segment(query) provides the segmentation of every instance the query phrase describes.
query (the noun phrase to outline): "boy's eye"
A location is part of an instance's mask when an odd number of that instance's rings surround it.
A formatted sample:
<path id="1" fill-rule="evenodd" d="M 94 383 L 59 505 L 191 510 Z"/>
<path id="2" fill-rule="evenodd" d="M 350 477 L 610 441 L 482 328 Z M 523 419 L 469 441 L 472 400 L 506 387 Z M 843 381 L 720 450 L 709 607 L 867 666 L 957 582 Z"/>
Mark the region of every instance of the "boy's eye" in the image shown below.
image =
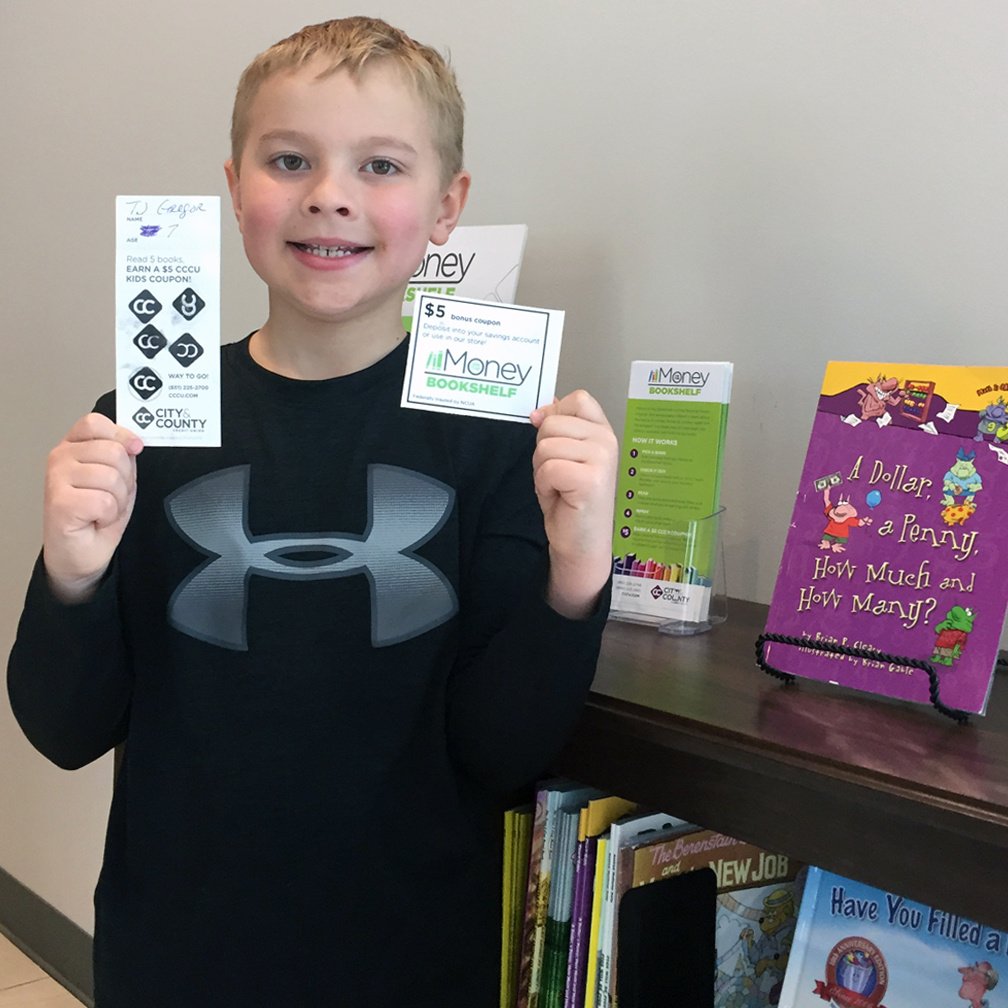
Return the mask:
<path id="1" fill-rule="evenodd" d="M 283 172 L 294 172 L 302 170 L 307 167 L 307 163 L 303 157 L 299 155 L 291 153 L 285 153 L 276 156 L 273 160 L 273 164 Z"/>
<path id="2" fill-rule="evenodd" d="M 397 166 L 389 160 L 384 158 L 375 158 L 365 163 L 363 170 L 370 173 L 382 176 L 387 176 L 397 174 L 399 170 Z"/>

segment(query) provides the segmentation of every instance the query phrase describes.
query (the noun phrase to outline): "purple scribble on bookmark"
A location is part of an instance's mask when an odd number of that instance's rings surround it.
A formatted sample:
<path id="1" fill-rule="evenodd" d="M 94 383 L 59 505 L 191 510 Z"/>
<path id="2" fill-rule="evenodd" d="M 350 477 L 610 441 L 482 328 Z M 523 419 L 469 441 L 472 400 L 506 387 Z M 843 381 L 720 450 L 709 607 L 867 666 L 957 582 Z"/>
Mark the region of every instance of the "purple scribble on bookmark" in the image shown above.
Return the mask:
<path id="1" fill-rule="evenodd" d="M 157 235 L 161 229 L 161 225 L 141 225 L 140 231 L 141 237 L 152 237 Z"/>

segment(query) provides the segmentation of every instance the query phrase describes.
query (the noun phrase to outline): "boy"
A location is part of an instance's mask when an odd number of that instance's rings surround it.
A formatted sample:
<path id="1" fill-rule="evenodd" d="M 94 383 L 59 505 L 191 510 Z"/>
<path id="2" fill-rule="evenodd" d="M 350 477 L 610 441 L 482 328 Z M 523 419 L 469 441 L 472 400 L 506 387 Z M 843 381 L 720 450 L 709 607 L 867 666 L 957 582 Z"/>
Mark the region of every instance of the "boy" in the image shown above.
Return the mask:
<path id="1" fill-rule="evenodd" d="M 269 318 L 251 337 L 222 348 L 222 448 L 142 451 L 140 438 L 112 422 L 114 401 L 106 396 L 49 455 L 42 546 L 8 669 L 12 705 L 31 742 L 62 767 L 78 767 L 125 741 L 96 898 L 95 969 L 97 1008 L 264 1006 L 491 1006 L 497 998 L 499 958 L 499 837 L 503 796 L 541 773 L 576 717 L 593 672 L 606 611 L 617 444 L 602 410 L 581 391 L 532 414 L 532 427 L 399 409 L 406 346 L 400 320 L 402 291 L 430 241 L 444 243 L 462 211 L 470 183 L 461 158 L 462 106 L 453 75 L 438 55 L 378 20 L 352 18 L 307 28 L 256 57 L 238 84 L 227 179 L 248 258 L 269 289 Z"/>

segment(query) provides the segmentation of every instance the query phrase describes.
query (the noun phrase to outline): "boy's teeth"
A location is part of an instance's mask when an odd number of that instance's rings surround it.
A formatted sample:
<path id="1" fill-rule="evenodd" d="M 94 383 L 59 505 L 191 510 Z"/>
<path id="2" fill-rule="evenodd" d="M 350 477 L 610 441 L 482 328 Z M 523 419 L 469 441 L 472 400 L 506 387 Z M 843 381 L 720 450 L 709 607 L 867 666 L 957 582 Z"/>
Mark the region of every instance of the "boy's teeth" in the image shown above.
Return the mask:
<path id="1" fill-rule="evenodd" d="M 324 257 L 338 257 L 352 254 L 354 250 L 346 247 L 331 247 L 305 244 L 301 246 L 310 253 Z"/>

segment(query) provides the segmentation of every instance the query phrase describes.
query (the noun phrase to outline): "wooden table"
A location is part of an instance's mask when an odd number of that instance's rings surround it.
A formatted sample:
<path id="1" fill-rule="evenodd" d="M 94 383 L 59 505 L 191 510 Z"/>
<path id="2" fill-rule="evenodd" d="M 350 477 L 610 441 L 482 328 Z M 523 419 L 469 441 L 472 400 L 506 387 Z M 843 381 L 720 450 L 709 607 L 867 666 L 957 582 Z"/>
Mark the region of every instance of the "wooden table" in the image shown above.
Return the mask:
<path id="1" fill-rule="evenodd" d="M 1008 932 L 1008 674 L 997 672 L 987 714 L 961 726 L 928 706 L 905 703 L 802 679 L 786 686 L 756 667 L 754 645 L 765 624 L 766 606 L 729 599 L 727 622 L 692 638 L 664 636 L 647 627 L 610 621 L 592 693 L 574 736 L 554 764 L 553 770 L 697 823 Z"/>

